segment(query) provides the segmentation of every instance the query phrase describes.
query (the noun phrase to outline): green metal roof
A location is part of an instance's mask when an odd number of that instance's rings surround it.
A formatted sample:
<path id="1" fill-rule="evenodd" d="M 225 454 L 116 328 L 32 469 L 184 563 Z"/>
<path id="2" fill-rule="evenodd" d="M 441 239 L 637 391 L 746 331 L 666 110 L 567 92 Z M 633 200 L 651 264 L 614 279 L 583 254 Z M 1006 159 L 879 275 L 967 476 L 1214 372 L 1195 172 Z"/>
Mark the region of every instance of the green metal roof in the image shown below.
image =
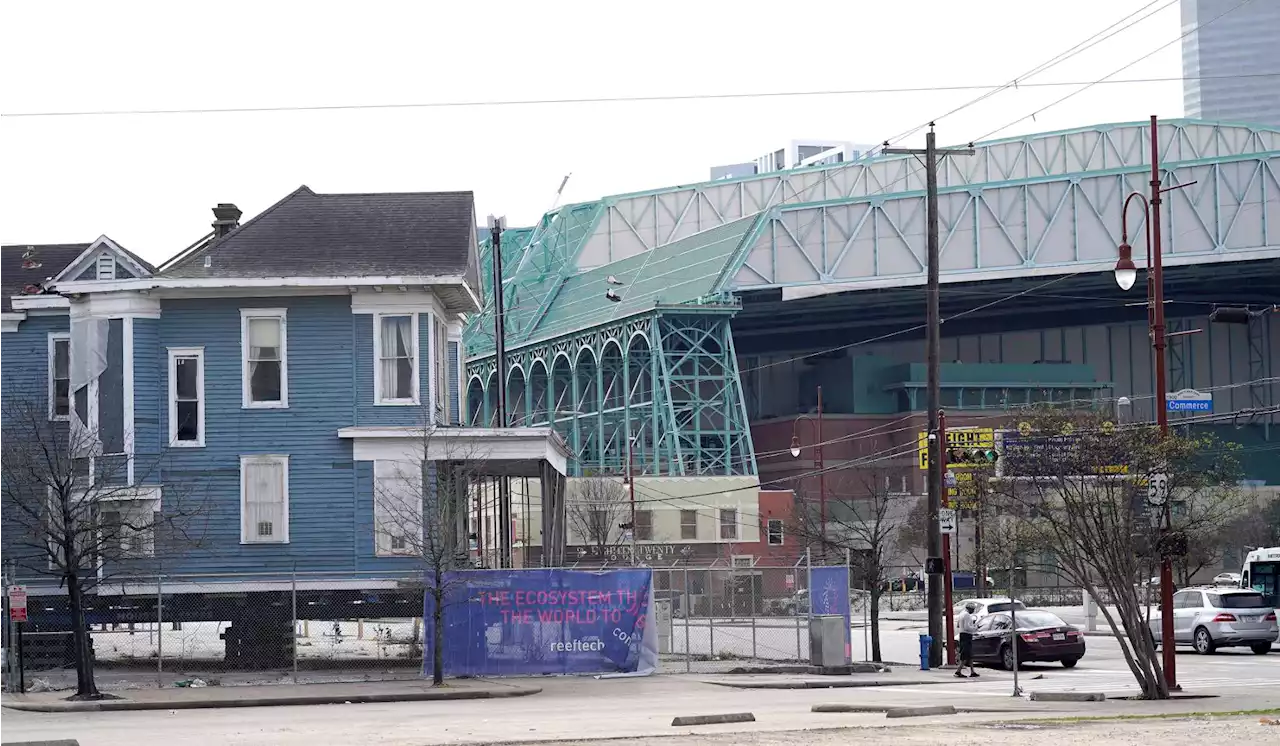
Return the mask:
<path id="1" fill-rule="evenodd" d="M 639 313 L 658 305 L 690 303 L 713 293 L 717 278 L 759 216 L 752 215 L 682 239 L 647 252 L 569 276 L 558 289 L 548 311 L 531 334 L 530 339 L 543 339 L 598 325 Z M 621 302 L 612 302 L 605 297 L 611 287 L 622 297 Z M 606 280 L 612 275 L 624 285 L 610 286 Z"/>

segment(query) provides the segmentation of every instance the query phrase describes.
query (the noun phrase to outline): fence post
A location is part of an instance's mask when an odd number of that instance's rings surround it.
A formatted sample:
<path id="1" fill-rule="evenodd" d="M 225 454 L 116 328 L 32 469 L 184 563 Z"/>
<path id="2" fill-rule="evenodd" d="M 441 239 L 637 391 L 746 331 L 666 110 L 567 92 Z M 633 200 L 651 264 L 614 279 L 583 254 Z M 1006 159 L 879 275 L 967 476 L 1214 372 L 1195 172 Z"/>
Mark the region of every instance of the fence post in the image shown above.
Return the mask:
<path id="1" fill-rule="evenodd" d="M 292 677 L 294 685 L 298 684 L 298 649 L 297 610 L 296 563 L 294 563 L 291 575 L 291 630 L 292 652 Z"/>
<path id="2" fill-rule="evenodd" d="M 687 565 L 683 570 L 684 576 L 683 580 L 682 603 L 682 610 L 684 619 L 685 633 L 685 644 L 686 672 L 691 672 L 691 665 L 692 657 L 690 645 L 690 625 L 692 610 L 690 602 L 689 581 L 689 573 Z"/>
<path id="3" fill-rule="evenodd" d="M 709 614 L 708 618 L 709 622 L 709 658 L 714 660 L 716 656 L 714 641 L 715 617 L 715 611 L 714 604 L 715 600 L 714 587 L 714 572 L 711 567 L 706 570 L 707 576 L 707 585 L 709 602 L 708 607 Z"/>
<path id="4" fill-rule="evenodd" d="M 757 637 L 756 620 L 757 616 L 756 603 L 756 585 L 754 581 L 756 576 L 752 570 L 753 574 L 749 576 L 750 594 L 750 600 L 749 615 L 751 620 L 752 630 L 752 660 L 757 660 Z M 760 576 L 763 582 L 763 568 Z"/>
<path id="5" fill-rule="evenodd" d="M 157 688 L 163 688 L 163 584 L 162 575 L 157 575 L 157 601 L 156 605 L 157 613 Z"/>
<path id="6" fill-rule="evenodd" d="M 795 596 L 799 590 L 798 571 L 797 573 L 798 563 L 791 566 L 787 571 L 793 576 L 792 591 L 792 614 L 795 625 L 797 653 L 797 662 L 803 662 L 801 630 L 801 618 L 799 606 L 795 602 Z"/>

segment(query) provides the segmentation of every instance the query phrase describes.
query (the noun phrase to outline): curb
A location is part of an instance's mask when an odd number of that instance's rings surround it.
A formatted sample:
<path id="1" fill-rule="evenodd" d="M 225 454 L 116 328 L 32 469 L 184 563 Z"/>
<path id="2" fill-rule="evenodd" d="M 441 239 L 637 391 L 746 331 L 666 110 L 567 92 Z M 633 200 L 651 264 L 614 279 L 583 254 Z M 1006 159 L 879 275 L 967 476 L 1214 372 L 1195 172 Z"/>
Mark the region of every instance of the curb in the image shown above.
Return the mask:
<path id="1" fill-rule="evenodd" d="M 915 707 L 895 708 L 886 710 L 885 715 L 886 718 L 896 718 L 926 716 L 947 715 L 954 715 L 957 711 L 955 707 L 950 705 L 943 705 L 939 706 L 929 706 Z"/>
<path id="2" fill-rule="evenodd" d="M 1029 696 L 1030 701 L 1057 702 L 1104 702 L 1106 698 L 1104 693 L 1096 692 L 1031 692 Z"/>
<path id="3" fill-rule="evenodd" d="M 708 725 L 747 722 L 756 722 L 753 713 L 747 713 L 736 713 L 694 716 L 679 716 L 674 718 L 671 724 L 674 727 L 685 726 Z"/>
<path id="4" fill-rule="evenodd" d="M 890 705 L 829 703 L 827 704 L 816 704 L 811 707 L 811 713 L 886 713 L 892 710 L 907 709 L 898 705 Z M 994 714 L 1041 712 L 1023 708 L 954 706 L 955 713 Z"/>
<path id="5" fill-rule="evenodd" d="M 508 698 L 527 696 L 540 693 L 541 687 L 513 687 L 508 690 L 441 690 L 356 694 L 346 696 L 330 695 L 288 695 L 260 697 L 249 699 L 162 701 L 133 701 L 126 699 L 105 700 L 85 702 L 21 702 L 5 701 L 0 706 L 5 709 L 34 712 L 52 713 L 117 711 L 212 709 L 254 707 L 434 701 Z"/>
<path id="6" fill-rule="evenodd" d="M 829 681 L 815 680 L 772 682 L 757 682 L 741 683 L 703 680 L 703 683 L 741 689 L 772 689 L 779 690 L 882 687 L 926 685 L 945 683 L 937 680 L 911 681 L 881 681 L 877 680 L 867 681 L 834 679 Z"/>

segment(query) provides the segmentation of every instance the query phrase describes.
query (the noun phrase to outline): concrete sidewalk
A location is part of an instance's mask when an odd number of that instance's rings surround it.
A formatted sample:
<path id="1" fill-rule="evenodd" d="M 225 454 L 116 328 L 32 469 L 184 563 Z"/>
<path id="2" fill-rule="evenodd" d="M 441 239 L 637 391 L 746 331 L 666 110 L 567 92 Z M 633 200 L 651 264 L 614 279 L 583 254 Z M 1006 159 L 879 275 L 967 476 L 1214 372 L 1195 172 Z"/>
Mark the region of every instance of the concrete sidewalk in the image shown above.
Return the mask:
<path id="1" fill-rule="evenodd" d="M 68 691 L 19 695 L 4 694 L 0 701 L 0 708 L 50 713 L 89 712 L 131 710 L 167 710 L 359 703 L 487 699 L 529 696 L 541 692 L 542 687 L 492 680 L 449 680 L 444 687 L 433 687 L 426 681 L 369 682 L 286 685 L 148 689 L 130 690 L 112 694 L 112 698 L 93 701 L 67 701 Z"/>
<path id="2" fill-rule="evenodd" d="M 832 689 L 930 685 L 951 682 L 955 678 L 953 672 L 923 671 L 916 669 L 899 673 L 889 672 L 826 676 L 807 674 L 735 674 L 698 677 L 701 682 L 739 689 Z"/>

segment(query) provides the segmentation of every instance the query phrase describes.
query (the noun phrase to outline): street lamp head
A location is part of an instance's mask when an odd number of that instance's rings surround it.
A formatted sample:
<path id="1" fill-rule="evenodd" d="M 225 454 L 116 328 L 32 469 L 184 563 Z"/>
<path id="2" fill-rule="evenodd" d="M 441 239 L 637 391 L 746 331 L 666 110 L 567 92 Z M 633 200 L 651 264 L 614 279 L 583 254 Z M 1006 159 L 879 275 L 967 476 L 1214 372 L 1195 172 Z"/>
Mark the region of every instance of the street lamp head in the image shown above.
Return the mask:
<path id="1" fill-rule="evenodd" d="M 607 299 L 612 302 L 616 303 L 621 302 L 622 298 L 615 290 L 609 289 L 605 294 Z"/>
<path id="2" fill-rule="evenodd" d="M 1117 284 L 1124 291 L 1129 290 L 1136 283 L 1137 268 L 1132 259 L 1132 247 L 1126 242 L 1122 242 L 1119 247 L 1119 258 L 1115 266 L 1114 273 Z"/>
<path id="3" fill-rule="evenodd" d="M 606 280 L 607 284 L 614 286 L 620 286 L 624 284 L 624 283 L 613 275 L 609 275 Z"/>
<path id="4" fill-rule="evenodd" d="M 793 435 L 790 448 L 790 452 L 793 457 L 798 458 L 801 452 L 800 443 L 798 436 Z"/>

